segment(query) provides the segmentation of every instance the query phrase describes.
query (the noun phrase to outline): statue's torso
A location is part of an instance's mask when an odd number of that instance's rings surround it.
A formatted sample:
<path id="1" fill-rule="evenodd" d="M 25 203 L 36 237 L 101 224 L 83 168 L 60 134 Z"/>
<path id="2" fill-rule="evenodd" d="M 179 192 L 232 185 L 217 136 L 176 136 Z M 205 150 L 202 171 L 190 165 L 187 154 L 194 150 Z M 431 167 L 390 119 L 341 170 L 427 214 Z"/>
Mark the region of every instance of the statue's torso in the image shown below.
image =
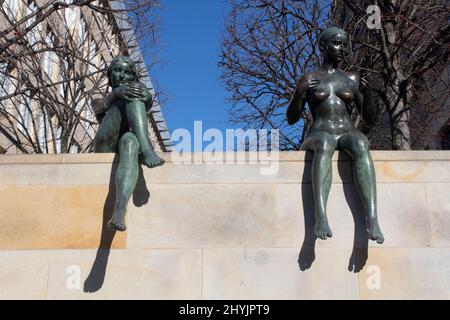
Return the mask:
<path id="1" fill-rule="evenodd" d="M 309 132 L 321 131 L 325 131 L 331 134 L 341 134 L 354 129 L 348 109 L 349 104 L 353 101 L 356 88 L 356 82 L 351 76 L 339 70 L 333 73 L 329 73 L 319 70 L 310 75 L 321 82 L 314 90 L 307 91 L 307 101 L 313 117 L 313 124 Z"/>

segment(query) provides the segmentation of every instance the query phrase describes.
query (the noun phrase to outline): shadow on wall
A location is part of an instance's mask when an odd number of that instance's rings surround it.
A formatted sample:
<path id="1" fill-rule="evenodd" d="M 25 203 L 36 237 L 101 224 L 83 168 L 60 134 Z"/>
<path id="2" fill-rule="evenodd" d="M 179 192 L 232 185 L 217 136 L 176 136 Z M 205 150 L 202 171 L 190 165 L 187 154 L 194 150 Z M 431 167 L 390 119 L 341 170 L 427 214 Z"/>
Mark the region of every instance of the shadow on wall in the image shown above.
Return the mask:
<path id="1" fill-rule="evenodd" d="M 368 258 L 368 235 L 365 224 L 366 218 L 366 213 L 358 191 L 354 183 L 343 183 L 343 189 L 346 200 L 351 210 L 354 222 L 354 236 L 353 249 L 349 260 L 348 271 L 358 273 L 364 268 Z M 310 268 L 315 260 L 315 245 L 317 237 L 314 233 L 315 216 L 314 213 L 314 201 L 311 180 L 311 172 L 313 152 L 305 152 L 305 166 L 302 178 L 302 188 L 301 186 L 303 208 L 305 231 L 305 237 L 299 255 L 298 263 L 301 271 L 305 271 Z M 338 159 L 338 171 L 341 178 L 344 182 L 345 166 L 349 159 L 341 150 Z M 336 232 L 345 232 L 345 230 L 336 230 Z M 334 241 L 332 238 L 324 241 Z M 351 162 L 353 167 L 353 160 Z"/>
<path id="2" fill-rule="evenodd" d="M 111 169 L 108 194 L 106 198 L 103 210 L 103 218 L 100 243 L 97 252 L 95 260 L 89 274 L 84 283 L 84 292 L 88 292 L 92 293 L 98 291 L 103 285 L 105 277 L 111 245 L 117 231 L 108 230 L 107 223 L 112 216 L 114 210 L 116 195 L 115 182 L 115 178 L 118 165 L 118 155 L 116 155 Z M 150 197 L 150 193 L 146 186 L 145 178 L 144 178 L 143 172 L 141 164 L 139 167 L 139 175 L 136 187 L 132 196 L 134 205 L 140 207 L 148 203 Z"/>

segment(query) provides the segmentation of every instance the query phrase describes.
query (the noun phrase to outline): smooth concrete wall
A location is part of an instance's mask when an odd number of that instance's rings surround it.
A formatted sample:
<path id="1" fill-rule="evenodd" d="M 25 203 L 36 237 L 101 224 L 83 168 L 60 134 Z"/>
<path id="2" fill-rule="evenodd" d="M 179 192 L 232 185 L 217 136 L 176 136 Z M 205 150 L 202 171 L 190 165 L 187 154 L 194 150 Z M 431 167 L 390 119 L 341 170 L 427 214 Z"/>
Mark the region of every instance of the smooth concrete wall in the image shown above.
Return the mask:
<path id="1" fill-rule="evenodd" d="M 205 155 L 192 154 L 197 163 L 174 164 L 168 153 L 164 155 L 167 162 L 163 167 L 153 169 L 143 168 L 128 210 L 126 232 L 116 234 L 104 229 L 104 222 L 110 217 L 114 203 L 114 174 L 117 163 L 114 154 L 4 156 L 0 157 L 0 298 L 51 299 L 377 299 L 450 299 L 450 151 L 404 152 L 373 151 L 372 156 L 376 169 L 379 219 L 386 240 L 384 244 L 368 243 L 363 224 L 363 209 L 353 182 L 351 162 L 345 155 L 336 153 L 333 159 L 333 182 L 328 203 L 328 212 L 333 238 L 325 241 L 315 240 L 312 229 L 314 222 L 310 173 L 311 160 L 304 152 L 279 153 L 278 171 L 271 175 L 260 174 L 267 164 L 251 164 L 242 160 L 227 164 L 215 163 Z M 250 159 L 253 154 L 240 154 Z"/>

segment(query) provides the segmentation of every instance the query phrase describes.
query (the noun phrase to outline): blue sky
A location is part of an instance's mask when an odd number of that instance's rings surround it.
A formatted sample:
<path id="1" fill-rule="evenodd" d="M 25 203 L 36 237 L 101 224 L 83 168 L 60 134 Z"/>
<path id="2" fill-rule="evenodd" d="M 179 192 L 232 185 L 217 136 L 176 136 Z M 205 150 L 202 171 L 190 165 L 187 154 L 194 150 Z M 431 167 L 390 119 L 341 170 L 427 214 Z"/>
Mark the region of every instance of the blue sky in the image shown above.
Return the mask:
<path id="1" fill-rule="evenodd" d="M 162 28 L 160 35 L 163 45 L 160 57 L 167 62 L 159 66 L 154 67 L 150 75 L 169 96 L 162 109 L 171 134 L 176 128 L 185 128 L 192 132 L 195 120 L 203 120 L 203 131 L 209 128 L 217 128 L 224 131 L 228 127 L 227 122 L 228 118 L 225 100 L 226 93 L 222 84 L 219 79 L 218 65 L 224 19 L 229 9 L 225 0 L 194 0 L 190 1 L 170 0 L 162 0 L 161 22 Z"/>

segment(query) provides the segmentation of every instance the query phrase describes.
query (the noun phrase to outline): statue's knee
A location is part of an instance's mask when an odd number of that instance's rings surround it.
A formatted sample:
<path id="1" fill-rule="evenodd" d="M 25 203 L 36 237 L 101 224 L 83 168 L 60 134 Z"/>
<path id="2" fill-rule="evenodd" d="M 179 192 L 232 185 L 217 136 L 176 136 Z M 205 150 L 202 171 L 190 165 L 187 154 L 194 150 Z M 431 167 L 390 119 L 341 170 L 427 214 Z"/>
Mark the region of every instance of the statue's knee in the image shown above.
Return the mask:
<path id="1" fill-rule="evenodd" d="M 145 108 L 145 103 L 141 101 L 142 100 L 135 98 L 133 98 L 131 99 L 125 103 L 125 107 L 126 107 L 128 111 L 132 111 L 136 110 L 136 109 L 141 107 Z"/>
<path id="2" fill-rule="evenodd" d="M 367 138 L 364 137 L 354 141 L 352 148 L 352 152 L 354 156 L 354 157 L 359 158 L 364 157 L 369 151 L 369 144 Z"/>
<path id="3" fill-rule="evenodd" d="M 136 137 L 133 133 L 129 132 L 124 134 L 120 140 L 119 147 L 119 152 L 124 153 L 122 152 L 133 153 L 137 153 L 139 150 L 139 143 Z"/>
<path id="4" fill-rule="evenodd" d="M 336 145 L 330 140 L 322 140 L 317 144 L 316 149 L 315 151 L 322 154 L 326 154 L 331 155 L 334 153 Z"/>

